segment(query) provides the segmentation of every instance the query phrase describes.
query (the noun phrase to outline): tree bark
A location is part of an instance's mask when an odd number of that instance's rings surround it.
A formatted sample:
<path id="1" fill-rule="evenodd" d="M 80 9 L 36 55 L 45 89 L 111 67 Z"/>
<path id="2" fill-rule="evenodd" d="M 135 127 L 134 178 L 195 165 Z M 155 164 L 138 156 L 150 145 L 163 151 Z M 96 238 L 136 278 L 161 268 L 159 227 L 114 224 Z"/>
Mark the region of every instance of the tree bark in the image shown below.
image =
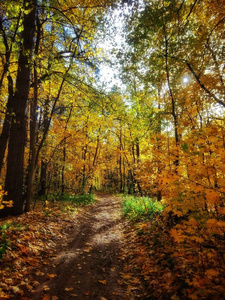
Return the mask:
<path id="1" fill-rule="evenodd" d="M 5 186 L 5 190 L 7 193 L 6 200 L 13 200 L 13 208 L 4 208 L 0 214 L 5 216 L 10 214 L 15 215 L 22 214 L 23 210 L 23 187 L 24 165 L 24 151 L 26 140 L 26 109 L 30 86 L 30 79 L 32 64 L 31 64 L 33 48 L 34 48 L 35 26 L 35 18 L 37 5 L 36 0 L 28 1 L 30 0 L 24 0 L 24 8 L 26 8 L 24 15 L 23 24 L 22 42 L 19 57 L 15 93 L 13 99 L 13 111 L 12 122 L 10 132 L 8 151 L 7 168 Z"/>
<path id="2" fill-rule="evenodd" d="M 3 41 L 3 43 L 5 47 L 5 62 L 3 66 L 3 71 L 1 75 L 0 82 L 0 95 L 4 79 L 7 74 L 8 73 L 7 80 L 8 78 L 8 101 L 6 107 L 6 111 L 2 130 L 0 138 L 0 175 L 2 170 L 6 150 L 10 131 L 12 113 L 13 95 L 14 94 L 13 87 L 13 80 L 9 72 L 10 59 L 12 51 L 12 47 L 15 40 L 16 34 L 18 30 L 21 16 L 21 12 L 20 10 L 14 34 L 11 41 L 11 46 L 9 43 L 5 28 L 4 29 L 2 16 L 0 16 L 0 31 L 2 35 Z"/>
<path id="3" fill-rule="evenodd" d="M 5 156 L 8 140 L 10 133 L 11 121 L 12 117 L 13 99 L 13 81 L 11 76 L 9 74 L 8 77 L 8 99 L 5 116 L 3 125 L 2 132 L 0 138 L 0 175 L 1 173 Z"/>
<path id="4" fill-rule="evenodd" d="M 64 139 L 63 150 L 63 164 L 62 168 L 61 181 L 61 195 L 63 196 L 65 193 L 65 172 L 66 156 L 66 139 Z"/>
<path id="5" fill-rule="evenodd" d="M 41 161 L 41 166 L 40 183 L 40 188 L 38 192 L 39 197 L 40 196 L 44 196 L 46 193 L 46 189 L 47 173 L 47 164 L 43 158 Z"/>
<path id="6" fill-rule="evenodd" d="M 30 106 L 30 146 L 29 161 L 27 179 L 27 185 L 26 190 L 27 190 L 25 206 L 25 212 L 26 212 L 30 211 L 30 207 L 32 196 L 32 191 L 35 172 L 36 149 L 36 145 L 37 123 L 37 115 L 38 93 L 38 79 L 37 64 L 35 59 L 34 64 L 34 98 Z M 38 15 L 38 13 L 36 17 L 37 29 L 37 33 L 35 49 L 35 57 L 37 57 L 39 53 L 39 47 L 41 35 L 41 26 L 39 20 Z"/>

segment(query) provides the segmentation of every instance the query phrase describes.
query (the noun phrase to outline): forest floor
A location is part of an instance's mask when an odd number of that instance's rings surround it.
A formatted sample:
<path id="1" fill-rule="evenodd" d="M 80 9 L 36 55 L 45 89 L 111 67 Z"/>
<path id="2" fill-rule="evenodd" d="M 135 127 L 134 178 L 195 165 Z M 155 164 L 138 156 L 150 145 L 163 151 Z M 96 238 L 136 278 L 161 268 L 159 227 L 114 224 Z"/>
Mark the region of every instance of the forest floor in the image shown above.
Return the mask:
<path id="1" fill-rule="evenodd" d="M 1 280 L 0 289 L 0 299 L 41 300 L 57 300 L 77 299 L 81 300 L 96 299 L 101 300 L 144 299 L 141 295 L 141 286 L 138 281 L 138 288 L 127 285 L 125 280 L 131 277 L 124 272 L 126 256 L 130 254 L 126 250 L 127 243 L 124 231 L 128 224 L 121 212 L 121 197 L 104 194 L 98 194 L 96 203 L 83 207 L 69 217 L 50 210 L 45 214 L 32 212 L 10 220 L 11 231 L 7 233 L 11 240 L 10 248 L 3 257 L 0 275 Z M 15 225 L 23 223 L 26 228 Z"/>
<path id="2" fill-rule="evenodd" d="M 121 279 L 121 273 L 123 269 L 119 256 L 122 243 L 122 237 L 123 219 L 121 214 L 120 201 L 118 197 L 104 195 L 98 198 L 97 203 L 91 206 L 80 215 L 71 232 L 67 247 L 59 250 L 55 259 L 56 266 L 52 268 L 43 271 L 47 274 L 55 274 L 56 276 L 50 279 L 47 275 L 45 280 L 38 286 L 33 295 L 33 299 L 41 299 L 45 292 L 46 286 L 49 288 L 46 299 L 50 298 L 61 299 L 97 299 L 101 300 L 108 299 L 123 299 L 125 292 Z"/>
<path id="3" fill-rule="evenodd" d="M 8 299 L 15 300 L 123 300 L 165 300 L 208 299 L 218 300 L 225 299 L 225 272 L 224 261 L 225 245 L 223 239 L 219 239 L 214 246 L 204 239 L 200 240 L 195 231 L 190 233 L 194 226 L 187 225 L 187 233 L 191 239 L 184 242 L 180 241 L 180 237 L 174 227 L 170 228 L 161 214 L 150 219 L 143 216 L 137 219 L 127 219 L 123 216 L 121 207 L 122 197 L 102 193 L 97 195 L 97 201 L 87 205 L 77 205 L 74 201 L 51 201 L 47 203 L 39 202 L 35 210 L 21 215 L 0 220 L 0 300 Z"/>

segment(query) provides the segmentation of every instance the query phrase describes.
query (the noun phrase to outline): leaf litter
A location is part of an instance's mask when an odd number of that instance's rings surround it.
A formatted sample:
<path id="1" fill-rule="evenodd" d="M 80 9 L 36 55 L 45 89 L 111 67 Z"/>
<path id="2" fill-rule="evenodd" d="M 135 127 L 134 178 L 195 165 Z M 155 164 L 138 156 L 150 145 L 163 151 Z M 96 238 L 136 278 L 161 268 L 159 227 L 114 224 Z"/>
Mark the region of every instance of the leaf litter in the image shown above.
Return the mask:
<path id="1" fill-rule="evenodd" d="M 62 245 L 66 245 L 69 237 L 69 229 L 72 228 L 75 221 L 75 215 L 65 213 L 55 208 L 37 212 L 38 211 L 33 211 L 20 216 L 12 217 L 0 221 L 0 228 L 2 228 L 0 238 L 0 246 L 4 242 L 7 246 L 5 251 L 2 255 L 2 259 L 0 261 L 1 266 L 0 273 L 0 299 L 4 299 L 16 297 L 23 297 L 28 292 L 33 292 L 35 288 L 39 285 L 38 279 L 45 275 L 42 271 L 44 266 L 54 266 L 54 256 L 57 250 L 56 246 L 60 243 Z M 57 274 L 47 274 L 48 279 L 54 278 Z M 48 291 L 48 286 L 45 286 L 45 290 Z"/>

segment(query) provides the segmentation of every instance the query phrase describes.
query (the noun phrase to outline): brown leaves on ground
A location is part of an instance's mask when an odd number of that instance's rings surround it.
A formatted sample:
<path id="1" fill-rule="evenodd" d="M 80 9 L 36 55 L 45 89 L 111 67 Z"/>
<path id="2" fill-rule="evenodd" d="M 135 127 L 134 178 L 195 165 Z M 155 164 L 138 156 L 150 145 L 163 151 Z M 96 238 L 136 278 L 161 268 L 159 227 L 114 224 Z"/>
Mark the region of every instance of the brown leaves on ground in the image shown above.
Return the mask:
<path id="1" fill-rule="evenodd" d="M 0 231 L 0 248 L 5 245 L 6 249 L 4 252 L 0 261 L 1 266 L 0 275 L 0 299 L 5 299 L 14 298 L 19 299 L 18 297 L 26 299 L 25 294 L 33 291 L 36 286 L 39 285 L 38 278 L 46 274 L 42 271 L 45 266 L 54 265 L 54 254 L 56 251 L 56 246 L 58 241 L 60 245 L 66 245 L 66 241 L 68 237 L 67 231 L 72 227 L 72 223 L 74 223 L 74 217 L 56 209 L 52 210 L 48 209 L 42 212 L 30 212 L 17 217 L 12 217 L 6 220 L 1 220 L 0 227 L 3 226 L 4 230 Z M 51 279 L 57 275 L 55 274 L 47 274 L 46 276 Z"/>
<path id="2" fill-rule="evenodd" d="M 204 239 L 195 238 L 196 232 L 187 220 L 176 226 L 170 231 L 166 226 L 165 221 L 159 219 L 146 222 L 129 224 L 125 232 L 125 240 L 130 242 L 123 249 L 122 258 L 126 264 L 123 276 L 124 281 L 127 283 L 129 294 L 136 294 L 142 299 L 171 299 L 175 300 L 184 299 L 223 299 L 225 292 L 225 264 L 224 260 L 225 246 L 223 241 L 219 240 L 216 248 L 210 242 L 212 237 L 208 234 Z M 182 240 L 175 238 L 179 228 L 183 230 L 183 234 L 187 237 Z M 214 239 L 219 237 L 214 236 Z"/>

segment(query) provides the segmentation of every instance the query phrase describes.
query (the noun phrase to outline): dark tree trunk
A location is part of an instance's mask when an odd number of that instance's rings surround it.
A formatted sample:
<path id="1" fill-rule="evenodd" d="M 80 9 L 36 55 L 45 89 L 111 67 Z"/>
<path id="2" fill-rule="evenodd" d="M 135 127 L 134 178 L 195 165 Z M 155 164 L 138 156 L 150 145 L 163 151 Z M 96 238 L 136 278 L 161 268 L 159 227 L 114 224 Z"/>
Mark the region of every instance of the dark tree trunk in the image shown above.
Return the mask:
<path id="1" fill-rule="evenodd" d="M 159 183 L 157 183 L 157 200 L 160 201 L 162 200 L 162 193 L 160 188 L 159 187 Z M 161 136 L 161 129 L 162 125 L 161 118 L 160 116 L 158 120 L 157 130 L 157 134 L 160 134 Z M 158 171 L 157 169 L 158 176 L 160 175 L 162 170 L 161 169 L 160 163 L 161 165 L 161 163 L 158 159 L 157 165 L 158 165 L 157 167 Z M 158 90 L 158 102 L 159 100 L 160 98 L 161 85 L 160 83 Z M 157 136 L 157 142 L 156 140 L 157 146 L 157 150 L 160 151 L 160 144 Z M 158 103 L 158 107 L 159 111 L 161 109 L 160 102 L 159 102 Z"/>
<path id="2" fill-rule="evenodd" d="M 66 140 L 64 140 L 63 151 L 63 164 L 62 168 L 61 187 L 61 195 L 63 196 L 65 192 L 65 172 L 66 156 Z"/>
<path id="3" fill-rule="evenodd" d="M 24 27 L 22 35 L 22 43 L 19 56 L 17 76 L 15 93 L 13 99 L 13 113 L 9 141 L 8 151 L 7 168 L 5 185 L 5 189 L 7 192 L 6 200 L 13 200 L 13 208 L 4 208 L 0 214 L 5 216 L 10 214 L 15 215 L 22 214 L 23 210 L 23 187 L 24 165 L 24 151 L 26 140 L 26 109 L 30 86 L 31 64 L 32 54 L 34 46 L 36 5 L 36 0 L 29 1 L 25 0 L 24 5 L 28 13 L 24 15 L 23 25 Z"/>
<path id="4" fill-rule="evenodd" d="M 9 72 L 10 59 L 12 50 L 12 46 L 15 40 L 16 34 L 18 30 L 21 16 L 21 12 L 20 10 L 14 34 L 11 41 L 11 45 L 10 46 L 6 31 L 3 25 L 3 19 L 1 15 L 0 18 L 0 31 L 2 35 L 5 48 L 5 63 L 3 67 L 3 71 L 1 75 L 0 82 L 0 93 L 2 87 L 4 79 L 8 72 L 7 80 L 8 78 L 8 101 L 6 107 L 6 111 L 3 125 L 2 132 L 0 138 L 0 175 L 2 170 L 6 150 L 9 137 L 10 131 L 13 103 L 13 80 Z"/>
<path id="5" fill-rule="evenodd" d="M 47 173 L 47 163 L 42 159 L 41 163 L 41 167 L 40 182 L 40 188 L 38 194 L 39 196 L 43 196 L 46 195 L 46 189 Z"/>
<path id="6" fill-rule="evenodd" d="M 13 81 L 11 76 L 9 74 L 8 76 L 8 100 L 5 117 L 3 125 L 2 132 L 0 138 L 0 175 L 3 165 L 4 159 L 7 146 L 8 140 L 10 133 L 10 129 L 12 116 L 13 100 Z"/>
<path id="7" fill-rule="evenodd" d="M 85 194 L 85 188 L 87 179 L 86 172 L 86 160 L 87 150 L 87 146 L 86 144 L 83 148 L 83 152 L 82 156 L 83 162 L 84 160 L 82 171 L 82 175 L 81 190 L 81 194 Z"/>
<path id="8" fill-rule="evenodd" d="M 171 113 L 173 118 L 174 128 L 174 132 L 175 144 L 177 148 L 179 145 L 178 123 L 178 117 L 176 111 L 176 104 L 175 100 L 171 86 L 170 79 L 170 75 L 168 59 L 169 56 L 168 55 L 169 51 L 168 38 L 166 34 L 166 31 L 165 26 L 164 24 L 165 42 L 165 59 L 166 73 L 168 89 L 169 89 L 169 93 L 171 101 L 171 109 L 172 109 Z M 178 150 L 175 156 L 175 160 L 174 162 L 175 168 L 175 173 L 178 173 L 179 159 L 179 155 Z"/>
<path id="9" fill-rule="evenodd" d="M 120 123 L 119 144 L 120 142 L 119 147 L 119 151 L 120 149 L 118 164 L 119 176 L 118 180 L 119 186 L 119 192 L 122 193 L 124 192 L 124 183 L 123 178 L 124 180 L 123 171 L 123 164 L 122 166 L 123 158 L 124 158 L 121 153 L 122 153 L 123 148 L 124 150 L 122 135 L 122 126 Z"/>

